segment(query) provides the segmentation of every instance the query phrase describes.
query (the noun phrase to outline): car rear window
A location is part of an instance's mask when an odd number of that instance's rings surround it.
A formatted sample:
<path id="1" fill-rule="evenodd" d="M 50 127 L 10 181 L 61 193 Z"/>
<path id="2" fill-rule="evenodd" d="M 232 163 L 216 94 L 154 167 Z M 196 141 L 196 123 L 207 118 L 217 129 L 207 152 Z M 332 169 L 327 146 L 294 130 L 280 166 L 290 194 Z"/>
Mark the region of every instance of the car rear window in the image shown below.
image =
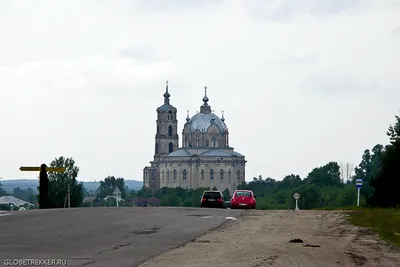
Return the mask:
<path id="1" fill-rule="evenodd" d="M 251 197 L 251 192 L 245 191 L 238 191 L 237 193 L 236 191 L 236 196 L 244 196 Z"/>
<path id="2" fill-rule="evenodd" d="M 215 198 L 213 199 L 221 198 L 221 194 L 218 192 L 205 192 L 203 196 L 204 198 L 208 199 L 212 198 L 211 199 Z"/>

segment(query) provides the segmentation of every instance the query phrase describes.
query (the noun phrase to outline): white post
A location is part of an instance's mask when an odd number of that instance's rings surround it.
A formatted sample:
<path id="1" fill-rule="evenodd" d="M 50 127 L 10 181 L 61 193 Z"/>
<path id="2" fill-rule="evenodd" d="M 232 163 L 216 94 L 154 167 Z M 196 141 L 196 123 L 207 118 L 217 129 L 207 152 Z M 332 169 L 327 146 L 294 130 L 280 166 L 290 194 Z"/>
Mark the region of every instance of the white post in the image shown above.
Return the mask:
<path id="1" fill-rule="evenodd" d="M 298 205 L 298 199 L 296 199 L 296 206 L 295 210 L 298 211 L 299 210 Z"/>
<path id="2" fill-rule="evenodd" d="M 116 191 L 116 206 L 119 207 L 118 198 L 118 191 Z"/>
<path id="3" fill-rule="evenodd" d="M 360 188 L 357 188 L 357 206 L 359 206 L 360 194 Z"/>

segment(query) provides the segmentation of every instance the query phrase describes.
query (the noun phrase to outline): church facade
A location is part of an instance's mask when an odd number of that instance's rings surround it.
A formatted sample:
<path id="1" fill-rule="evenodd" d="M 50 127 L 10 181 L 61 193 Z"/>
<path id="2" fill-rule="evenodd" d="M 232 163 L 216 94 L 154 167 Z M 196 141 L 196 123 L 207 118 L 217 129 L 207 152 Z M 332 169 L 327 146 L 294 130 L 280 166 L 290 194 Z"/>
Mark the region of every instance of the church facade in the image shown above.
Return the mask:
<path id="1" fill-rule="evenodd" d="M 203 103 L 200 108 L 200 112 L 190 118 L 188 113 L 182 133 L 182 143 L 180 148 L 179 143 L 178 125 L 177 114 L 177 108 L 171 105 L 167 81 L 166 91 L 164 94 L 164 104 L 157 108 L 157 115 L 154 154 L 154 159 L 150 162 L 150 166 L 145 167 L 143 171 L 143 182 L 145 187 L 150 188 L 153 192 L 163 187 L 181 187 L 187 189 L 203 187 L 216 188 L 221 191 L 228 189 L 232 193 L 236 190 L 237 186 L 245 181 L 245 156 L 235 151 L 229 144 L 229 133 L 223 113 L 221 118 L 212 112 L 207 95 L 206 87 L 203 99 Z"/>

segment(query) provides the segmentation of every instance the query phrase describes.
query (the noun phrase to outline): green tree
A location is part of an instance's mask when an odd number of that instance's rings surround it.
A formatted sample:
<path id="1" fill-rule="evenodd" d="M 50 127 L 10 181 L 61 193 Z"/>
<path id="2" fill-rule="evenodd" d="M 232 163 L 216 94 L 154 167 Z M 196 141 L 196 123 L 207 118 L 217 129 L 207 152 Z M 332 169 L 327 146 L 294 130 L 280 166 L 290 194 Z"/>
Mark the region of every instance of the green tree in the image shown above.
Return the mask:
<path id="1" fill-rule="evenodd" d="M 395 115 L 396 119 L 394 126 L 390 125 L 387 134 L 390 138 L 391 145 L 386 146 L 382 159 L 381 170 L 377 176 L 373 177 L 370 184 L 374 189 L 373 194 L 367 198 L 367 203 L 372 206 L 389 207 L 395 207 L 400 205 L 400 117 Z"/>
<path id="2" fill-rule="evenodd" d="M 97 194 L 100 198 L 104 198 L 108 196 L 114 196 L 114 191 L 117 186 L 121 193 L 121 198 L 124 199 L 126 198 L 126 189 L 125 182 L 124 178 L 116 178 L 113 176 L 109 176 L 104 179 L 104 181 L 100 181 L 100 185 L 98 189 L 97 190 Z"/>
<path id="3" fill-rule="evenodd" d="M 321 167 L 315 168 L 309 173 L 307 178 L 304 180 L 308 183 L 323 186 L 337 186 L 344 185 L 341 183 L 340 174 L 340 167 L 337 162 L 330 162 L 325 165 Z"/>
<path id="4" fill-rule="evenodd" d="M 355 169 L 355 175 L 353 179 L 353 184 L 355 183 L 355 179 L 363 179 L 363 186 L 361 190 L 361 195 L 366 198 L 370 198 L 374 192 L 374 188 L 370 184 L 372 180 L 380 174 L 382 167 L 382 159 L 385 153 L 385 149 L 382 144 L 378 144 L 373 147 L 371 151 L 368 149 L 365 150 L 360 163 Z"/>
<path id="5" fill-rule="evenodd" d="M 175 194 L 166 194 L 168 195 L 164 195 L 160 200 L 160 206 L 181 206 L 181 204 L 182 200 Z"/>
<path id="6" fill-rule="evenodd" d="M 228 201 L 231 199 L 231 194 L 228 188 L 227 188 L 223 191 L 224 198 L 227 202 Z"/>
<path id="7" fill-rule="evenodd" d="M 153 196 L 153 195 L 152 191 L 148 188 L 144 186 L 141 189 L 136 192 L 136 196 L 138 197 L 149 198 Z"/>
<path id="8" fill-rule="evenodd" d="M 76 181 L 79 171 L 79 167 L 75 165 L 75 160 L 72 158 L 66 158 L 62 156 L 55 159 L 51 162 L 50 167 L 65 167 L 67 171 L 60 173 L 62 172 L 51 172 L 48 174 L 49 182 L 49 186 L 48 199 L 50 208 L 63 208 L 65 204 L 68 205 L 66 202 L 68 189 L 68 184 L 70 187 L 70 201 L 71 207 L 80 207 L 82 204 L 84 196 L 83 193 L 83 183 Z M 40 194 L 38 194 L 36 199 L 40 199 Z M 39 192 L 39 186 L 38 189 Z"/>
<path id="9" fill-rule="evenodd" d="M 391 124 L 388 129 L 387 134 L 390 138 L 391 144 L 394 145 L 400 143 L 400 116 L 395 115 L 396 120 L 393 126 Z"/>
<path id="10" fill-rule="evenodd" d="M 36 197 L 32 189 L 33 188 L 29 188 L 25 190 L 24 190 L 18 187 L 13 189 L 13 196 L 20 199 L 33 204 L 36 204 Z"/>
<path id="11" fill-rule="evenodd" d="M 2 184 L 0 182 L 0 197 L 3 196 L 7 195 L 7 192 L 2 188 Z"/>

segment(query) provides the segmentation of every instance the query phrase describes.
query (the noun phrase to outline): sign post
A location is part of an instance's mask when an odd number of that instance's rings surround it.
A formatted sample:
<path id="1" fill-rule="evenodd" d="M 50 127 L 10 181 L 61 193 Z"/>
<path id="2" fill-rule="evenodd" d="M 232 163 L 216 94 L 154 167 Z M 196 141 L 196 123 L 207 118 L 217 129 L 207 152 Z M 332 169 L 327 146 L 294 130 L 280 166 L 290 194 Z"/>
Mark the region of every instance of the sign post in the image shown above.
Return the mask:
<path id="1" fill-rule="evenodd" d="M 295 193 L 293 196 L 296 201 L 296 206 L 295 210 L 298 211 L 299 210 L 298 205 L 298 199 L 300 198 L 300 194 L 299 193 Z"/>
<path id="2" fill-rule="evenodd" d="M 48 201 L 48 186 L 49 182 L 47 172 L 63 172 L 67 169 L 63 167 L 48 167 L 44 164 L 43 164 L 39 167 L 20 167 L 20 171 L 38 171 L 40 172 L 39 179 L 39 192 L 40 196 L 39 203 L 39 209 L 45 209 L 49 208 Z"/>
<path id="3" fill-rule="evenodd" d="M 119 205 L 118 198 L 120 193 L 121 193 L 118 187 L 116 185 L 114 192 L 113 192 L 116 196 L 116 206 L 119 207 Z"/>
<path id="4" fill-rule="evenodd" d="M 359 178 L 356 179 L 357 196 L 357 206 L 359 206 L 360 194 L 360 190 L 363 184 L 363 179 Z"/>

